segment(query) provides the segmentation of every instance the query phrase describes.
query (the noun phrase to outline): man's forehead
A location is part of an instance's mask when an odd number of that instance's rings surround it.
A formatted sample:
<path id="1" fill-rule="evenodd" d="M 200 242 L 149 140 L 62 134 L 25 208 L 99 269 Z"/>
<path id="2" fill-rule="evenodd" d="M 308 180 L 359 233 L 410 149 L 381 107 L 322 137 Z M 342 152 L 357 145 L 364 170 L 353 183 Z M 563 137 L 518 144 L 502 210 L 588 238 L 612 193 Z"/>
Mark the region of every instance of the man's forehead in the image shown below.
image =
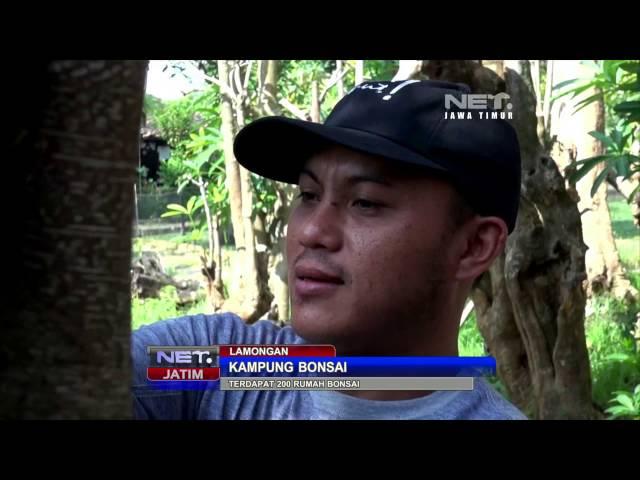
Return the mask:
<path id="1" fill-rule="evenodd" d="M 373 175 L 389 179 L 399 180 L 405 178 L 414 178 L 418 175 L 428 177 L 431 172 L 379 156 L 368 154 L 340 146 L 331 146 L 311 156 L 305 163 L 303 171 L 311 172 L 317 176 L 333 171 L 346 175 Z"/>

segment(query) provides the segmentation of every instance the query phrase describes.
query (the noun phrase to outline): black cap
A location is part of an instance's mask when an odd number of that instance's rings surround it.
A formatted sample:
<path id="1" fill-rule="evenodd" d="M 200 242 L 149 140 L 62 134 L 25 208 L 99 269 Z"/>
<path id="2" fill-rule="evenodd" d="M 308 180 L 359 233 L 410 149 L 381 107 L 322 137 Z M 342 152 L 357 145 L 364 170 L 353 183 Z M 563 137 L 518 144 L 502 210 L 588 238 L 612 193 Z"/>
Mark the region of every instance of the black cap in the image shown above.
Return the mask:
<path id="1" fill-rule="evenodd" d="M 288 183 L 297 183 L 300 172 L 306 160 L 323 144 L 336 143 L 365 153 L 385 157 L 389 160 L 414 164 L 439 173 L 449 179 L 474 211 L 480 215 L 501 217 L 510 231 L 514 230 L 519 201 L 521 168 L 519 144 L 515 130 L 493 107 L 493 100 L 488 100 L 486 109 L 466 109 L 462 95 L 472 93 L 467 85 L 449 82 L 408 80 L 393 82 L 363 82 L 341 99 L 323 124 L 278 116 L 261 118 L 243 128 L 235 138 L 234 151 L 237 161 L 251 171 L 265 177 Z"/>

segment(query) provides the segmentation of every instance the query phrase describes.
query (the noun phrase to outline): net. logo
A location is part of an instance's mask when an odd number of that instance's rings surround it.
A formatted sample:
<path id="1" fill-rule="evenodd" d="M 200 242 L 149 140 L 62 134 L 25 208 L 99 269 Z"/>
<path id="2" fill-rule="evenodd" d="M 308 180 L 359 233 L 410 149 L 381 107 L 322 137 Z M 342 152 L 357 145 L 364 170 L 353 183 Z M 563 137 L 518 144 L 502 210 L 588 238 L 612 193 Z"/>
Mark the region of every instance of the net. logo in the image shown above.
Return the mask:
<path id="1" fill-rule="evenodd" d="M 493 119 L 513 119 L 513 105 L 510 101 L 510 95 L 503 92 L 495 95 L 487 94 L 460 94 L 460 97 L 452 94 L 445 94 L 445 107 L 444 118 L 448 120 L 467 120 L 477 118 L 484 120 Z"/>
<path id="2" fill-rule="evenodd" d="M 204 347 L 200 346 L 148 346 L 147 351 L 149 358 L 149 366 L 147 370 L 147 378 L 151 381 L 214 381 L 219 380 L 220 372 L 218 361 L 219 351 L 219 346 Z"/>

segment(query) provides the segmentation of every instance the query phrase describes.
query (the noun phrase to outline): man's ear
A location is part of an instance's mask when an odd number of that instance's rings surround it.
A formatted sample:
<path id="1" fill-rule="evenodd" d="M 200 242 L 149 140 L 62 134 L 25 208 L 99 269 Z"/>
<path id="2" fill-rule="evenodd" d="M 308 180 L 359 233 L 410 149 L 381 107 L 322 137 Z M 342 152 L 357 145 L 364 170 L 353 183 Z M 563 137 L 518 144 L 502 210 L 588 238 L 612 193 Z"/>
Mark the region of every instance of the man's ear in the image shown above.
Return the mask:
<path id="1" fill-rule="evenodd" d="M 458 260 L 458 267 L 456 273 L 456 279 L 461 280 L 473 280 L 483 273 L 488 270 L 496 257 L 501 254 L 505 247 L 508 230 L 503 219 L 496 217 L 488 217 L 476 216 L 466 224 L 462 233 L 465 237 L 464 242 L 465 242 Z"/>

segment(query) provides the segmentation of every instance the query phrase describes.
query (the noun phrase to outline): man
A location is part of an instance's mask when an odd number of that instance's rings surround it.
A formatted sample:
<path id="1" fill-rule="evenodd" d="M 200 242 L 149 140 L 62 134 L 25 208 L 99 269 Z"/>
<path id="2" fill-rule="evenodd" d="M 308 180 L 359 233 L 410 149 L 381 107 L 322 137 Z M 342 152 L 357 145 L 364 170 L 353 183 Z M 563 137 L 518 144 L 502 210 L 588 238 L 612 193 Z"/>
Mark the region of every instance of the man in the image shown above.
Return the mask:
<path id="1" fill-rule="evenodd" d="M 408 392 L 404 391 L 342 392 L 293 391 L 173 392 L 154 391 L 145 385 L 146 345 L 276 344 L 325 343 L 336 345 L 338 355 L 456 356 L 459 319 L 474 279 L 490 268 L 494 259 L 503 251 L 508 233 L 514 230 L 520 189 L 520 156 L 515 130 L 504 120 L 451 119 L 447 107 L 454 112 L 469 89 L 464 85 L 431 81 L 366 82 L 356 87 L 338 103 L 323 125 L 275 116 L 261 119 L 244 128 L 236 137 L 234 151 L 239 162 L 253 172 L 272 179 L 299 184 L 300 195 L 288 222 L 287 255 L 293 326 L 280 328 L 265 320 L 248 327 L 234 314 L 183 317 L 141 328 L 133 334 L 135 409 L 138 418 L 235 419 L 518 419 L 525 417 L 481 379 L 476 379 L 474 391 Z M 457 102 L 445 102 L 445 95 L 452 95 Z"/>

